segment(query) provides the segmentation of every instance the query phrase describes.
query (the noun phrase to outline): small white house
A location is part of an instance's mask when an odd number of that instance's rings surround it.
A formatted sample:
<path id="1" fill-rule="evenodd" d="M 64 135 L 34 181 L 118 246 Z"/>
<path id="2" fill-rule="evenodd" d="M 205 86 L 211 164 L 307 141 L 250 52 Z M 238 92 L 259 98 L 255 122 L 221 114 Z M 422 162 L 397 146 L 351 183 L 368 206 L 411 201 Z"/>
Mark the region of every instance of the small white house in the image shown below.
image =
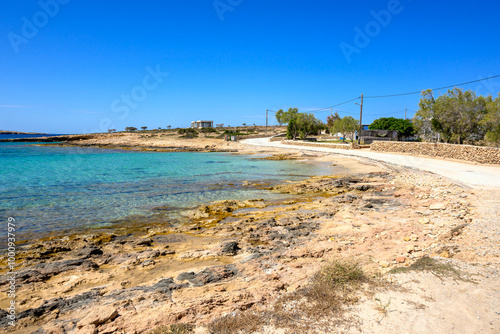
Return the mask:
<path id="1" fill-rule="evenodd" d="M 213 128 L 213 121 L 206 121 L 198 120 L 200 121 L 195 121 L 191 122 L 191 128 Z"/>

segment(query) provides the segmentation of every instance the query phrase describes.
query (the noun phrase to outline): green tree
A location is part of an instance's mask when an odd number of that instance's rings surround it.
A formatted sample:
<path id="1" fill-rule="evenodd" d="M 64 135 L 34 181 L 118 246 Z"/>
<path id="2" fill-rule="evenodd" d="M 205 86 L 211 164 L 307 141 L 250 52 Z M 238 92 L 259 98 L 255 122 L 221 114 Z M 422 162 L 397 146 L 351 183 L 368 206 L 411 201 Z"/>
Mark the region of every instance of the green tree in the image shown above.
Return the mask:
<path id="1" fill-rule="evenodd" d="M 485 128 L 486 132 L 485 139 L 488 142 L 493 144 L 498 147 L 500 144 L 500 92 L 495 100 L 488 96 L 487 107 L 487 112 L 484 118 L 481 123 Z"/>
<path id="2" fill-rule="evenodd" d="M 340 119 L 340 117 L 336 111 L 334 115 L 329 115 L 327 118 L 327 124 L 328 129 L 331 129 L 336 121 Z"/>
<path id="3" fill-rule="evenodd" d="M 411 121 L 392 117 L 387 118 L 380 118 L 375 120 L 369 127 L 370 130 L 397 130 L 399 138 L 403 137 L 407 137 L 411 136 L 415 134 L 415 130 L 413 125 Z"/>
<path id="4" fill-rule="evenodd" d="M 316 133 L 324 127 L 323 123 L 312 114 L 310 113 L 298 113 L 297 108 L 292 108 L 288 111 L 291 111 L 287 116 L 286 123 L 288 123 L 287 130 L 287 138 L 295 140 L 298 136 L 300 139 L 304 139 L 308 136 Z"/>
<path id="5" fill-rule="evenodd" d="M 445 142 L 455 141 L 461 143 L 465 140 L 470 140 L 475 141 L 483 138 L 485 133 L 485 128 L 482 121 L 486 113 L 486 107 L 489 99 L 482 96 L 477 96 L 472 90 L 464 91 L 456 87 L 452 90 L 448 90 L 447 94 L 441 96 L 435 99 L 432 90 L 427 90 L 422 92 L 422 97 L 419 104 L 420 109 L 416 114 L 414 120 L 419 132 L 425 129 L 424 124 L 430 123 L 432 131 L 437 131 Z"/>
<path id="6" fill-rule="evenodd" d="M 284 112 L 281 108 L 280 110 L 278 110 L 275 114 L 276 119 L 280 127 L 281 126 L 283 125 L 283 116 Z"/>
<path id="7" fill-rule="evenodd" d="M 132 132 L 137 130 L 137 128 L 135 127 L 126 127 L 125 130 L 126 131 Z"/>
<path id="8" fill-rule="evenodd" d="M 277 121 L 280 125 L 284 124 L 288 124 L 291 120 L 296 119 L 298 112 L 298 108 L 289 108 L 289 110 L 285 112 L 281 109 L 280 110 L 276 112 L 275 116 Z"/>
<path id="9" fill-rule="evenodd" d="M 324 129 L 324 124 L 311 113 L 298 113 L 297 116 L 297 121 L 299 132 L 299 136 L 302 140 L 306 138 L 310 135 L 317 134 L 319 130 Z"/>
<path id="10" fill-rule="evenodd" d="M 351 136 L 351 140 L 355 140 L 354 139 L 355 132 L 359 129 L 359 121 L 355 119 L 351 116 L 348 116 L 341 118 L 334 122 L 333 126 L 330 131 L 333 133 L 341 133 L 344 141 L 345 141 L 345 138 L 349 135 Z"/>
<path id="11" fill-rule="evenodd" d="M 419 111 L 417 112 L 412 120 L 415 128 L 415 132 L 419 135 L 420 138 L 426 141 L 433 141 L 438 139 L 438 133 L 432 125 L 433 112 L 432 107 L 435 102 L 432 92 L 432 90 L 424 90 L 421 94 L 422 97 L 419 103 Z"/>
<path id="12" fill-rule="evenodd" d="M 291 140 L 295 140 L 298 135 L 299 135 L 298 128 L 297 124 L 295 119 L 293 119 L 289 121 L 287 127 L 287 131 L 286 135 L 287 139 Z"/>
<path id="13" fill-rule="evenodd" d="M 146 130 L 147 128 L 147 126 L 142 126 L 141 128 L 142 130 Z"/>

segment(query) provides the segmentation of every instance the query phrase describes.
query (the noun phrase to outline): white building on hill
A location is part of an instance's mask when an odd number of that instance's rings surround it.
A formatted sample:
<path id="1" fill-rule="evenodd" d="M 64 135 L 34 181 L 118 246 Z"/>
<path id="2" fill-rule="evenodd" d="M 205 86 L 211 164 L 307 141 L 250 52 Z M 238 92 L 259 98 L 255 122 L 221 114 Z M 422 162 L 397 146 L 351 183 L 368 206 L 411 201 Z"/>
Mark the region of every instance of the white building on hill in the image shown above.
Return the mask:
<path id="1" fill-rule="evenodd" d="M 198 120 L 200 121 L 195 121 L 191 122 L 191 128 L 213 128 L 213 121 L 206 121 Z"/>

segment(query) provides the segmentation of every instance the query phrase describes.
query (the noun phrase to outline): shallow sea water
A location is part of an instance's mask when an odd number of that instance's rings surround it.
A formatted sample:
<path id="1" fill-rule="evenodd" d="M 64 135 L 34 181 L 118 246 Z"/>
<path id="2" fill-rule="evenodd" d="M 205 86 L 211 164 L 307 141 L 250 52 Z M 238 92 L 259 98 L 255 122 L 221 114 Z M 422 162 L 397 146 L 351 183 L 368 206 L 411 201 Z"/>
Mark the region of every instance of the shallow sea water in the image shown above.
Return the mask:
<path id="1" fill-rule="evenodd" d="M 133 217 L 150 216 L 157 207 L 186 209 L 218 200 L 229 199 L 245 200 L 259 198 L 268 199 L 279 199 L 285 196 L 241 185 L 243 181 L 277 183 L 286 180 L 300 180 L 309 176 L 332 173 L 332 168 L 298 161 L 279 161 L 257 160 L 250 156 L 221 153 L 172 153 L 120 151 L 103 149 L 43 146 L 19 143 L 0 143 L 0 212 L 3 222 L 9 217 L 16 218 L 19 239 L 23 239 L 22 235 L 42 235 L 59 231 L 75 231 L 106 226 L 113 222 Z"/>

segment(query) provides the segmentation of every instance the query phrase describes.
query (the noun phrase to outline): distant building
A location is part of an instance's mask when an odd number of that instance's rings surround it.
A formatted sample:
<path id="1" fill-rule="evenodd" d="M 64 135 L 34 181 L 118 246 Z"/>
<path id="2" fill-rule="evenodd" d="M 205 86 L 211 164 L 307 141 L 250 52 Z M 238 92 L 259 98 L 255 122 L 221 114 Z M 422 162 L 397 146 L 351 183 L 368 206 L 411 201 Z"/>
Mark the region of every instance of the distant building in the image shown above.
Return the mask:
<path id="1" fill-rule="evenodd" d="M 374 141 L 398 141 L 398 136 L 399 132 L 395 130 L 363 130 L 361 134 L 361 142 L 364 142 L 365 144 L 369 144 L 373 142 Z"/>
<path id="2" fill-rule="evenodd" d="M 195 121 L 191 122 L 191 128 L 213 128 L 213 121 L 206 121 L 198 120 L 200 121 Z"/>
<path id="3" fill-rule="evenodd" d="M 362 130 L 363 132 L 369 130 L 369 125 L 365 125 L 367 124 L 363 125 L 362 126 Z M 359 138 L 359 131 L 356 131 L 355 134 L 355 139 L 358 140 Z M 364 135 L 365 134 L 361 135 L 364 136 Z"/>

